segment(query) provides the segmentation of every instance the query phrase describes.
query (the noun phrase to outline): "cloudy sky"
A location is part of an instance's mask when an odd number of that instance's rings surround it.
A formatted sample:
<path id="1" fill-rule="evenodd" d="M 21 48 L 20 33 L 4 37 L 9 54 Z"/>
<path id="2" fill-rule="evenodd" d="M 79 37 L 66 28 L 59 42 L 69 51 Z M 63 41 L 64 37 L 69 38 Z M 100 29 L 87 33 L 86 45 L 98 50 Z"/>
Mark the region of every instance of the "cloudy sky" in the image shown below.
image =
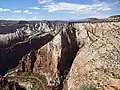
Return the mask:
<path id="1" fill-rule="evenodd" d="M 70 20 L 81 19 L 93 17 L 100 18 L 105 18 L 112 15 L 120 14 L 120 0 L 0 0 L 0 19 L 9 20 Z"/>

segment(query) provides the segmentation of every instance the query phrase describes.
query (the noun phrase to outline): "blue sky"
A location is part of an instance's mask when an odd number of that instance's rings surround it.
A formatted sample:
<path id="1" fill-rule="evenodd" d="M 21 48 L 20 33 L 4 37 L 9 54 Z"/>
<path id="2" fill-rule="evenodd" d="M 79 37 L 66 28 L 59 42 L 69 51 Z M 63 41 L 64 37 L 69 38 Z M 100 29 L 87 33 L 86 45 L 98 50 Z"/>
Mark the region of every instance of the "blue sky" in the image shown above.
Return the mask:
<path id="1" fill-rule="evenodd" d="M 0 0 L 0 19 L 9 20 L 72 20 L 88 18 L 92 17 L 101 18 L 105 18 L 112 15 L 120 14 L 120 0 Z"/>

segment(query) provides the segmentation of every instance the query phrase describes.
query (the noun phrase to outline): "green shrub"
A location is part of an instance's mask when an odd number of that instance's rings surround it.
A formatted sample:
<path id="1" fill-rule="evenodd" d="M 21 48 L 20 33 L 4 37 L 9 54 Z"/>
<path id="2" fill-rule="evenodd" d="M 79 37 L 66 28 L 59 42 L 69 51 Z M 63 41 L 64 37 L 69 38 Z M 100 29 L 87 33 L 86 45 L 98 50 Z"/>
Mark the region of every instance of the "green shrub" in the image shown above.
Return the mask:
<path id="1" fill-rule="evenodd" d="M 91 84 L 83 84 L 82 87 L 81 85 L 79 90 L 97 90 L 95 86 Z"/>
<path id="2" fill-rule="evenodd" d="M 42 76 L 38 76 L 39 79 L 46 85 L 47 85 L 47 81 L 44 75 L 40 75 Z"/>

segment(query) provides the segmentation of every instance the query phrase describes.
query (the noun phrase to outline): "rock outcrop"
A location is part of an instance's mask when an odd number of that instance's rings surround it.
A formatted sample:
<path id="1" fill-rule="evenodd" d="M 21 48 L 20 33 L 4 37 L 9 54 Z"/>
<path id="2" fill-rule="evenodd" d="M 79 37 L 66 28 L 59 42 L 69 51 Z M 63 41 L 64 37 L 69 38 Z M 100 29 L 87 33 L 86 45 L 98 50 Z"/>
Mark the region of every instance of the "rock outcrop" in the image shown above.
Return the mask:
<path id="1" fill-rule="evenodd" d="M 29 54 L 24 56 L 20 62 L 21 62 L 21 71 L 24 72 L 31 72 L 32 73 L 33 72 L 34 64 L 36 60 L 36 58 L 35 51 L 30 51 L 30 53 Z"/>

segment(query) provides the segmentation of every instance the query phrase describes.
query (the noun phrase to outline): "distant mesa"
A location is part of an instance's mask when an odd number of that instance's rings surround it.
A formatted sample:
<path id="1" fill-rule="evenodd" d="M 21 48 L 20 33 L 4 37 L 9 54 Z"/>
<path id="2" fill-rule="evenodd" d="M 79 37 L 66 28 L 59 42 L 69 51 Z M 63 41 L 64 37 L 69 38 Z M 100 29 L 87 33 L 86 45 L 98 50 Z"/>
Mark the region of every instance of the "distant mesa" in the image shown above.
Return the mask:
<path id="1" fill-rule="evenodd" d="M 83 23 L 86 22 L 92 22 L 90 23 L 96 22 L 100 22 L 107 21 L 107 19 L 106 18 L 102 19 L 94 18 L 86 18 L 86 19 L 74 20 L 70 20 L 70 22 L 80 22 L 78 23 L 83 22 Z"/>
<path id="2" fill-rule="evenodd" d="M 28 22 L 26 21 L 20 21 L 16 24 L 28 24 Z"/>
<path id="3" fill-rule="evenodd" d="M 87 21 L 90 22 L 95 22 L 101 20 L 97 18 L 87 18 Z"/>
<path id="4" fill-rule="evenodd" d="M 99 20 L 98 18 L 87 18 L 88 21 L 92 21 Z"/>
<path id="5" fill-rule="evenodd" d="M 116 22 L 120 21 L 120 15 L 114 15 L 112 16 L 111 16 L 107 18 L 99 19 L 101 18 L 89 18 L 83 19 L 73 20 L 69 20 L 69 22 L 79 23 L 81 22 L 85 23 L 83 22 L 92 22 L 90 23 L 99 22 L 109 22 L 109 21 L 113 22 L 111 21 Z"/>
<path id="6" fill-rule="evenodd" d="M 108 17 L 108 20 L 111 21 L 120 21 L 120 15 L 115 15 Z"/>

